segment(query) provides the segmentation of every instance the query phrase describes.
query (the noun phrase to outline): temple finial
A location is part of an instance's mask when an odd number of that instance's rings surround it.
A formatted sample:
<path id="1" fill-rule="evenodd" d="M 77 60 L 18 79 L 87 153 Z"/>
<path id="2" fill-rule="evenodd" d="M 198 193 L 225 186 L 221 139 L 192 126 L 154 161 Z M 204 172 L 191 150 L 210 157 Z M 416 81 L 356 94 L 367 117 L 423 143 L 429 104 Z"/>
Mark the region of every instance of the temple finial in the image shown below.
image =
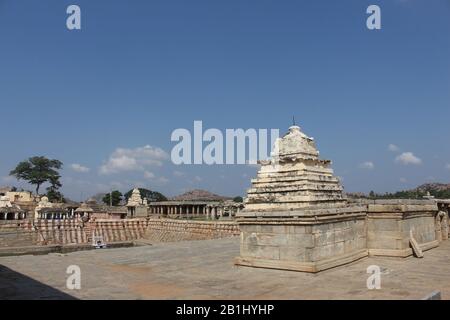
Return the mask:
<path id="1" fill-rule="evenodd" d="M 295 116 L 293 114 L 292 120 L 293 118 L 293 126 L 296 126 L 295 120 Z"/>

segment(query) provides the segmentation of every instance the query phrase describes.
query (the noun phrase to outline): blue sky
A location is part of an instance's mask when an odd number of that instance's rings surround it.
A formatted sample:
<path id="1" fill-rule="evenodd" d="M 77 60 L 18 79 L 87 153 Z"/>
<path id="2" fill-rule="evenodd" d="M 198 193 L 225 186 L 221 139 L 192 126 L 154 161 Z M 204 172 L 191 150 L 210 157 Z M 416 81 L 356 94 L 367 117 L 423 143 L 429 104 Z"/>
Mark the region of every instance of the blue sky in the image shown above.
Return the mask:
<path id="1" fill-rule="evenodd" d="M 16 185 L 31 188 L 8 177 L 9 171 L 20 161 L 35 155 L 43 155 L 64 161 L 62 192 L 76 201 L 111 188 L 126 191 L 137 184 L 172 196 L 193 188 L 201 188 L 225 195 L 244 195 L 257 169 L 244 165 L 173 165 L 160 150 L 169 154 L 174 144 L 169 138 L 175 128 L 192 129 L 194 120 L 202 120 L 204 128 L 279 128 L 282 133 L 286 131 L 294 114 L 305 133 L 315 138 L 322 157 L 333 160 L 333 167 L 347 191 L 391 191 L 409 188 L 428 181 L 450 182 L 450 0 L 344 1 L 268 1 L 264 0 L 170 1 L 0 0 L 0 101 L 1 121 L 0 185 Z M 82 30 L 70 31 L 66 28 L 66 9 L 71 3 L 81 6 Z M 381 7 L 382 30 L 369 31 L 366 27 L 366 9 L 372 3 Z M 102 166 L 117 164 L 117 157 L 124 154 L 136 160 L 136 164 L 102 171 Z"/>

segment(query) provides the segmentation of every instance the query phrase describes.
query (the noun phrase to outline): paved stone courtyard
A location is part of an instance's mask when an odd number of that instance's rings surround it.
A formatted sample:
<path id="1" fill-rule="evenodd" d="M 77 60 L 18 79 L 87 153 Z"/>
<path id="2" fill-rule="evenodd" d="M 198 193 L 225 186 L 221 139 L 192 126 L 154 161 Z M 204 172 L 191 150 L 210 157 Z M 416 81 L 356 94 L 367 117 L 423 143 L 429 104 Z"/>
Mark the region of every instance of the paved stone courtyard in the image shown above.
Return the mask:
<path id="1" fill-rule="evenodd" d="M 435 290 L 441 291 L 443 299 L 450 299 L 450 241 L 443 242 L 439 248 L 426 252 L 424 259 L 367 258 L 354 263 L 315 274 L 234 266 L 232 261 L 239 253 L 239 237 L 223 239 L 166 243 L 129 248 L 107 249 L 77 252 L 68 254 L 53 254 L 37 256 L 0 257 L 0 299 L 420 299 Z M 369 265 L 379 265 L 383 270 L 381 290 L 367 290 L 366 281 L 369 275 L 365 272 Z M 66 270 L 69 265 L 78 265 L 81 269 L 81 290 L 66 290 Z"/>

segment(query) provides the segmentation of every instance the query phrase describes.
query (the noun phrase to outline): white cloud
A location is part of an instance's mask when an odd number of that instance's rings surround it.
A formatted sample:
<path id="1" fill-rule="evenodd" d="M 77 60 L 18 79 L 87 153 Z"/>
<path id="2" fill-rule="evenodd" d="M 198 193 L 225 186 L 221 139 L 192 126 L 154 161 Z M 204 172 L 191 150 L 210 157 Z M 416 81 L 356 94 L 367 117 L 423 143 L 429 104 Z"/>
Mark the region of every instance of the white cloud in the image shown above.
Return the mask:
<path id="1" fill-rule="evenodd" d="M 370 161 L 365 161 L 367 162 L 361 163 L 359 167 L 363 169 L 373 170 L 375 166 L 374 167 L 374 163 Z"/>
<path id="2" fill-rule="evenodd" d="M 174 171 L 173 174 L 174 176 L 178 177 L 182 177 L 186 174 L 184 172 L 178 171 Z"/>
<path id="3" fill-rule="evenodd" d="M 5 176 L 1 178 L 2 182 L 6 183 L 10 183 L 16 180 L 13 176 Z"/>
<path id="4" fill-rule="evenodd" d="M 396 157 L 395 161 L 404 165 L 408 165 L 411 164 L 416 165 L 420 165 L 422 162 L 422 160 L 414 155 L 412 152 L 405 152 Z"/>
<path id="5" fill-rule="evenodd" d="M 389 144 L 388 146 L 388 150 L 394 152 L 398 152 L 400 150 L 399 147 L 394 144 Z"/>
<path id="6" fill-rule="evenodd" d="M 202 180 L 202 178 L 198 176 L 195 176 L 194 179 L 196 182 L 201 182 Z"/>
<path id="7" fill-rule="evenodd" d="M 144 174 L 144 178 L 149 179 L 153 179 L 155 176 L 155 174 L 149 171 L 145 171 Z"/>
<path id="8" fill-rule="evenodd" d="M 100 174 L 108 174 L 117 173 L 125 171 L 142 171 L 149 166 L 161 166 L 164 160 L 168 159 L 168 154 L 160 148 L 147 145 L 147 146 L 132 149 L 122 148 L 118 148 L 111 154 L 109 158 L 100 168 Z"/>
<path id="9" fill-rule="evenodd" d="M 81 173 L 86 173 L 90 171 L 90 168 L 87 167 L 76 163 L 74 163 L 70 165 L 70 167 L 73 171 Z"/>
<path id="10" fill-rule="evenodd" d="M 123 183 L 116 181 L 111 181 L 113 182 L 105 183 L 96 183 L 94 187 L 97 192 L 107 193 L 111 191 L 124 189 L 126 187 Z"/>
<path id="11" fill-rule="evenodd" d="M 157 179 L 157 182 L 161 184 L 167 184 L 169 181 L 170 180 L 164 177 L 161 177 Z"/>
<path id="12" fill-rule="evenodd" d="M 407 179 L 405 178 L 400 178 L 400 182 L 405 183 L 407 182 Z"/>
<path id="13" fill-rule="evenodd" d="M 445 168 L 448 170 L 450 170 L 450 163 L 446 165 Z"/>

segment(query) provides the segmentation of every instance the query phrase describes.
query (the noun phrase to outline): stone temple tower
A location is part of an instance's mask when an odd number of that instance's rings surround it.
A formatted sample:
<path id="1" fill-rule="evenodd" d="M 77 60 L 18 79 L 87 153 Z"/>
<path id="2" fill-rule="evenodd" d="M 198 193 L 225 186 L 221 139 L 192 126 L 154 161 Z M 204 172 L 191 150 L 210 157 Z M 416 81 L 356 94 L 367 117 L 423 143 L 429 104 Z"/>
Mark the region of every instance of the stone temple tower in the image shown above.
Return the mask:
<path id="1" fill-rule="evenodd" d="M 143 200 L 141 196 L 140 192 L 138 188 L 134 188 L 126 206 L 127 206 L 128 212 L 127 216 L 131 218 L 141 217 L 145 217 L 148 215 L 147 204 L 147 199 Z"/>
<path id="2" fill-rule="evenodd" d="M 261 167 L 256 179 L 252 179 L 252 187 L 248 190 L 245 205 L 245 211 L 281 211 L 292 210 L 310 207 L 342 207 L 346 202 L 342 194 L 342 188 L 330 167 L 332 161 L 319 159 L 319 153 L 316 148 L 314 139 L 309 137 L 302 132 L 299 126 L 294 126 L 289 127 L 289 132 L 284 136 L 276 140 L 274 148 L 271 154 L 271 160 L 265 161 L 260 161 Z"/>
<path id="3" fill-rule="evenodd" d="M 303 133 L 299 126 L 290 126 L 288 133 L 276 141 L 270 160 L 260 162 L 261 167 L 248 192 L 245 202 L 245 208 L 236 216 L 241 232 L 240 256 L 234 261 L 238 265 L 315 272 L 359 259 L 368 255 L 366 232 L 366 208 L 362 206 L 349 205 L 343 195 L 341 186 L 330 167 L 332 161 L 320 159 L 314 140 Z"/>

